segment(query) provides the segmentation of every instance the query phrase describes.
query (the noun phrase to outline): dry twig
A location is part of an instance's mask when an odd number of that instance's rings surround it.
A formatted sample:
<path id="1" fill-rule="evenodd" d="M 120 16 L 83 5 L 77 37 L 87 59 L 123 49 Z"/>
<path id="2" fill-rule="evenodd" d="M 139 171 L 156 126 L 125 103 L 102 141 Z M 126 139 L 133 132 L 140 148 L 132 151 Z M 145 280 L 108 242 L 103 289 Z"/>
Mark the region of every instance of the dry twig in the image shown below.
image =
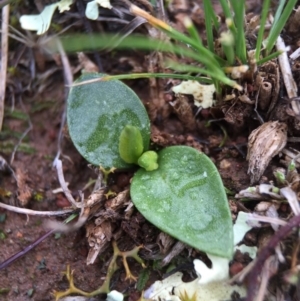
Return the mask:
<path id="1" fill-rule="evenodd" d="M 75 210 L 73 209 L 68 209 L 60 211 L 37 211 L 29 209 L 17 207 L 5 204 L 0 202 L 0 207 L 7 210 L 18 213 L 29 215 L 34 215 L 51 216 L 55 216 L 62 215 L 73 212 Z"/>
<path id="2" fill-rule="evenodd" d="M 245 301 L 251 301 L 255 300 L 255 296 L 257 291 L 258 279 L 264 265 L 264 263 L 273 253 L 275 248 L 294 228 L 299 226 L 300 222 L 300 214 L 290 219 L 287 224 L 279 229 L 273 236 L 270 240 L 268 244 L 261 250 L 258 256 L 254 262 L 253 267 L 249 274 L 248 278 L 247 295 Z"/>
<path id="3" fill-rule="evenodd" d="M 282 75 L 286 89 L 288 96 L 291 99 L 296 98 L 298 95 L 298 90 L 296 82 L 294 80 L 291 69 L 287 53 L 286 52 L 287 49 L 283 40 L 280 36 L 279 36 L 276 42 L 276 47 L 278 51 L 283 51 L 283 52 L 278 58 L 279 63 Z M 297 100 L 293 100 L 292 99 L 291 104 L 293 110 L 296 115 L 300 115 L 300 110 L 299 105 Z"/>
<path id="4" fill-rule="evenodd" d="M 1 26 L 2 30 L 1 41 L 1 60 L 0 81 L 0 132 L 2 128 L 3 119 L 4 115 L 4 102 L 5 98 L 6 80 L 7 67 L 8 51 L 8 34 L 9 12 L 9 4 L 2 8 L 2 22 Z"/>
<path id="5" fill-rule="evenodd" d="M 69 60 L 63 48 L 59 39 L 56 39 L 57 46 L 61 57 L 64 73 L 64 80 L 66 87 L 65 95 L 65 99 L 67 99 L 68 94 L 69 90 L 73 83 L 73 75 Z M 63 137 L 63 129 L 65 124 L 66 118 L 66 104 L 65 104 L 61 120 L 60 128 L 58 137 L 57 148 L 58 148 L 56 156 L 54 160 L 53 165 L 54 167 L 62 152 L 61 149 L 61 144 Z"/>

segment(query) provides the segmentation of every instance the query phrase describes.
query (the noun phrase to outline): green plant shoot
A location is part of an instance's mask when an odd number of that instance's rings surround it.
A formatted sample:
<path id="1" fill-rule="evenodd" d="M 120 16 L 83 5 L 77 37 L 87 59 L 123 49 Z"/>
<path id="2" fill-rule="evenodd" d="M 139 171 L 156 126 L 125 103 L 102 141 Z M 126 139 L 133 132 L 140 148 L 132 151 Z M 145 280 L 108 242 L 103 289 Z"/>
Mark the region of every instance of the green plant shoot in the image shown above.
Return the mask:
<path id="1" fill-rule="evenodd" d="M 158 154 L 156 152 L 152 151 L 148 151 L 144 153 L 143 153 L 141 157 L 138 160 L 138 165 L 143 168 L 147 171 L 152 171 L 157 169 L 158 168 L 158 164 L 157 162 L 158 158 Z"/>
<path id="2" fill-rule="evenodd" d="M 207 156 L 191 147 L 183 146 L 174 146 L 165 148 L 158 153 L 148 150 L 150 139 L 149 120 L 146 112 L 141 102 L 134 92 L 117 79 L 112 81 L 98 81 L 88 84 L 76 86 L 71 89 L 68 99 L 68 124 L 71 137 L 75 145 L 81 153 L 89 162 L 106 167 L 126 168 L 136 164 L 142 167 L 134 175 L 130 189 L 131 198 L 136 207 L 144 217 L 160 229 L 181 241 L 195 248 L 220 257 L 231 258 L 233 253 L 233 233 L 231 216 L 225 191 L 221 178 L 215 166 Z M 87 80 L 103 78 L 102 74 L 92 73 L 81 76 L 77 84 Z"/>
<path id="3" fill-rule="evenodd" d="M 143 152 L 143 141 L 141 133 L 137 127 L 130 125 L 126 125 L 124 129 L 122 131 L 119 140 L 119 152 L 122 159 L 127 163 L 133 164 L 137 164 L 138 160 L 142 154 Z"/>

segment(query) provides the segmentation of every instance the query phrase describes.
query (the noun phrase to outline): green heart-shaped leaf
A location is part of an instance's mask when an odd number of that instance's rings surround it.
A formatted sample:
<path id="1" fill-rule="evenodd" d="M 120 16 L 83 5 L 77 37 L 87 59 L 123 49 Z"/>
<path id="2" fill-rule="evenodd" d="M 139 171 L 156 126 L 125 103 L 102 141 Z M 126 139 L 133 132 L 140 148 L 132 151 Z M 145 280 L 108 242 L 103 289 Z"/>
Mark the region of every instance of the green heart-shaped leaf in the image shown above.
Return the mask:
<path id="1" fill-rule="evenodd" d="M 113 167 L 118 168 L 129 168 L 131 165 L 123 161 L 119 153 L 119 138 L 122 131 L 126 125 L 132 125 L 139 129 L 142 136 L 144 151 L 148 150 L 150 138 L 150 122 L 146 111 L 141 101 L 133 91 L 119 80 L 111 81 L 100 81 L 73 87 L 70 91 L 68 98 L 68 105 L 67 116 L 69 131 L 71 137 L 74 144 L 83 157 L 92 164 L 101 166 L 105 168 Z M 85 73 L 74 83 L 77 83 L 92 79 L 103 77 L 103 74 L 93 73 Z"/>
<path id="2" fill-rule="evenodd" d="M 222 257 L 232 258 L 233 252 L 233 235 L 231 215 L 226 195 L 221 178 L 215 166 L 207 156 L 190 147 L 184 146 L 172 146 L 163 150 L 158 153 L 158 169 L 151 171 L 147 171 L 140 169 L 134 176 L 131 186 L 131 197 L 134 204 L 146 219 L 166 233 L 191 246 L 208 253 Z"/>

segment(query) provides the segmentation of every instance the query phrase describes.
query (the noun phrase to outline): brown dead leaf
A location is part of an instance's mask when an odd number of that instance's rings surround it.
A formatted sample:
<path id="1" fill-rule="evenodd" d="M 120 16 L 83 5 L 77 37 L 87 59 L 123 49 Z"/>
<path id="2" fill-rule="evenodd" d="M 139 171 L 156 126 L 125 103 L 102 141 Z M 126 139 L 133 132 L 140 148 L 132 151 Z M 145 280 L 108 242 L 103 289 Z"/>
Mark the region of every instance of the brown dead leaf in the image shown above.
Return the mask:
<path id="1" fill-rule="evenodd" d="M 108 246 L 108 242 L 110 241 L 112 237 L 112 233 L 114 228 L 112 223 L 106 221 L 101 224 L 95 227 L 95 226 L 93 222 L 89 223 L 86 227 L 86 236 L 90 247 L 89 252 L 87 258 L 87 265 L 92 264 L 93 264 L 98 255 L 104 251 Z"/>
<path id="2" fill-rule="evenodd" d="M 251 179 L 251 185 L 259 180 L 267 167 L 271 159 L 279 153 L 285 146 L 287 142 L 287 127 L 285 123 L 281 123 L 277 121 L 265 123 L 256 129 L 250 134 L 248 142 L 248 148 L 247 159 L 249 162 L 248 173 Z"/>
<path id="3" fill-rule="evenodd" d="M 108 243 L 115 235 L 114 231 L 118 223 L 117 222 L 122 218 L 124 209 L 130 204 L 129 193 L 128 189 L 121 192 L 115 197 L 107 201 L 104 196 L 105 189 L 100 190 L 96 191 L 89 196 L 87 200 L 85 200 L 86 209 L 90 209 L 93 214 L 89 214 L 97 218 L 89 222 L 86 226 L 86 234 L 88 242 L 90 247 L 88 256 L 87 257 L 87 264 L 91 264 L 95 261 L 96 257 L 106 249 L 109 244 Z M 104 205 L 103 203 L 104 199 L 106 201 Z"/>
<path id="4" fill-rule="evenodd" d="M 85 201 L 85 207 L 89 207 L 90 208 L 97 204 L 105 199 L 104 196 L 105 191 L 106 193 L 106 189 L 102 188 L 104 189 L 99 189 L 93 192 Z"/>
<path id="5" fill-rule="evenodd" d="M 118 194 L 117 196 L 107 201 L 105 205 L 106 209 L 110 209 L 116 211 L 127 206 L 129 203 L 129 189 L 127 189 L 119 193 Z"/>

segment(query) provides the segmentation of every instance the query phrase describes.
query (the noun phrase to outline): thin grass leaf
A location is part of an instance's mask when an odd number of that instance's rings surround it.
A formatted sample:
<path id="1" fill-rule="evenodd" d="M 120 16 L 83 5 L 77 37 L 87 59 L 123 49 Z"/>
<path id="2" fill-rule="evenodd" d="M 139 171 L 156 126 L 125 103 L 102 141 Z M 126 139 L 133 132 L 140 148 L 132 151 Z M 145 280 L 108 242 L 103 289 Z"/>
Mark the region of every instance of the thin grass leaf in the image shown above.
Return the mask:
<path id="1" fill-rule="evenodd" d="M 146 78 L 170 78 L 186 80 L 193 80 L 208 84 L 212 84 L 212 79 L 205 77 L 195 76 L 183 74 L 165 73 L 134 73 L 130 74 L 110 75 L 106 75 L 100 78 L 92 79 L 93 80 L 88 80 L 78 83 L 73 84 L 72 87 L 92 83 L 99 81 L 120 80 Z"/>
<path id="2" fill-rule="evenodd" d="M 280 0 L 278 7 L 276 11 L 273 23 L 277 23 L 280 18 L 281 15 L 285 4 L 286 2 L 286 0 Z"/>
<path id="3" fill-rule="evenodd" d="M 177 45 L 143 37 L 131 36 L 127 37 L 119 43 L 116 39 L 109 39 L 107 35 L 93 35 L 93 44 L 89 43 L 91 39 L 86 37 L 86 35 L 75 35 L 77 36 L 62 37 L 61 42 L 66 52 L 76 52 L 78 51 L 113 48 L 114 48 L 116 44 L 118 49 L 135 49 L 157 51 L 168 53 L 174 53 L 180 56 L 184 56 L 192 59 L 205 65 L 208 71 L 216 78 L 216 76 L 225 78 L 226 76 L 222 70 L 222 68 L 216 60 L 213 54 L 203 47 L 204 49 L 201 53 L 201 55 L 193 50 L 182 45 Z M 49 46 L 55 49 L 55 43 Z"/>
<path id="4" fill-rule="evenodd" d="M 263 5 L 261 17 L 260 26 L 257 38 L 256 44 L 256 48 L 255 57 L 256 61 L 258 61 L 260 57 L 260 53 L 263 39 L 264 31 L 267 18 L 269 9 L 270 7 L 270 1 L 272 0 L 265 0 L 263 3 Z"/>
<path id="5" fill-rule="evenodd" d="M 210 76 L 214 79 L 216 79 L 225 84 L 233 87 L 239 90 L 243 90 L 241 86 L 237 84 L 237 82 L 232 80 L 225 76 L 221 76 L 218 74 L 216 75 L 211 72 L 208 70 L 195 66 L 190 65 L 180 64 L 177 63 L 172 61 L 173 62 L 168 62 L 169 66 L 173 69 L 179 72 L 185 72 L 200 73 L 204 73 Z"/>
<path id="6" fill-rule="evenodd" d="M 286 5 L 280 17 L 278 17 L 278 20 L 275 24 L 274 22 L 267 40 L 266 51 L 268 55 L 274 46 L 277 39 L 284 27 L 297 2 L 297 0 L 289 0 Z"/>
<path id="7" fill-rule="evenodd" d="M 200 43 L 196 42 L 193 38 L 191 38 L 184 34 L 174 29 L 170 31 L 169 31 L 162 29 L 169 37 L 173 39 L 181 42 L 191 46 L 201 54 L 201 56 L 205 56 L 206 58 L 210 60 L 210 64 L 212 64 L 217 68 L 221 67 L 215 57 L 214 52 L 209 50 Z"/>
<path id="8" fill-rule="evenodd" d="M 146 17 L 147 15 L 149 19 L 148 21 L 154 26 L 162 30 L 166 35 L 175 40 L 186 44 L 192 47 L 196 50 L 204 57 L 209 60 L 209 64 L 210 66 L 214 65 L 214 70 L 217 71 L 217 69 L 221 68 L 219 61 L 214 53 L 214 47 L 210 50 L 203 46 L 203 44 L 184 34 L 174 29 L 164 22 L 160 20 L 155 18 L 152 16 L 147 14 Z"/>
<path id="9" fill-rule="evenodd" d="M 276 58 L 284 52 L 285 51 L 283 51 L 279 50 L 281 51 L 277 51 L 265 57 L 258 61 L 257 60 L 257 65 L 261 65 L 271 60 Z"/>
<path id="10" fill-rule="evenodd" d="M 214 52 L 214 43 L 213 30 L 212 21 L 214 13 L 212 7 L 210 0 L 204 0 L 204 12 L 205 20 L 206 34 L 208 46 L 208 49 L 212 52 Z"/>
<path id="11" fill-rule="evenodd" d="M 219 0 L 222 7 L 222 9 L 226 19 L 233 19 L 232 13 L 229 5 L 227 0 Z"/>
<path id="12" fill-rule="evenodd" d="M 217 16 L 213 7 L 210 0 L 209 2 L 208 0 L 209 4 L 208 9 L 209 9 L 212 22 L 217 32 L 220 28 L 220 24 L 219 23 L 218 16 Z"/>
<path id="13" fill-rule="evenodd" d="M 61 41 L 65 51 L 70 52 L 86 51 L 111 49 L 115 48 L 120 49 L 128 49 L 152 51 L 157 51 L 174 53 L 181 56 L 185 56 L 188 58 L 197 59 L 195 60 L 199 61 L 199 55 L 193 50 L 188 48 L 183 45 L 177 45 L 154 39 L 150 39 L 146 37 L 140 36 L 130 36 L 120 41 L 116 36 L 107 35 L 107 34 L 104 35 L 92 34 L 93 44 L 91 44 L 85 34 L 76 35 L 61 37 Z M 57 51 L 57 47 L 53 41 L 48 44 L 49 49 L 53 51 Z"/>
<path id="14" fill-rule="evenodd" d="M 134 5 L 130 5 L 130 11 L 134 14 L 141 17 L 145 18 L 151 25 L 161 30 L 166 33 L 166 35 L 173 39 L 184 43 L 191 46 L 197 50 L 203 55 L 210 59 L 209 65 L 214 64 L 217 70 L 220 66 L 215 58 L 214 51 L 214 47 L 210 50 L 207 49 L 200 43 L 195 42 L 193 39 L 182 33 L 176 30 L 169 25 L 163 21 L 154 17 L 145 11 L 141 9 Z M 216 17 L 213 10 L 211 5 L 210 13 L 212 18 Z M 209 4 L 206 6 L 209 7 Z"/>
<path id="15" fill-rule="evenodd" d="M 184 25 L 187 31 L 191 37 L 195 42 L 196 43 L 203 45 L 202 42 L 201 38 L 197 30 L 192 21 L 189 17 L 186 17 L 184 20 Z"/>
<path id="16" fill-rule="evenodd" d="M 245 15 L 245 0 L 241 0 L 235 1 L 237 0 L 231 0 L 231 4 L 233 8 L 234 12 L 234 18 L 237 30 L 237 33 L 235 38 L 236 48 L 236 55 L 243 64 L 246 64 L 247 62 L 246 46 L 245 39 L 244 19 Z"/>
<path id="17" fill-rule="evenodd" d="M 234 64 L 235 60 L 234 44 L 235 44 L 234 40 L 234 36 L 233 36 L 231 31 L 226 31 L 228 32 L 223 32 L 221 35 L 220 40 L 222 47 L 222 48 L 227 59 L 228 65 L 231 66 Z"/>
<path id="18" fill-rule="evenodd" d="M 226 21 L 228 28 L 232 33 L 235 38 L 237 34 L 237 32 L 236 27 L 234 23 L 234 18 L 232 12 L 228 3 L 228 0 L 220 0 L 220 3 L 222 7 L 226 20 Z"/>

